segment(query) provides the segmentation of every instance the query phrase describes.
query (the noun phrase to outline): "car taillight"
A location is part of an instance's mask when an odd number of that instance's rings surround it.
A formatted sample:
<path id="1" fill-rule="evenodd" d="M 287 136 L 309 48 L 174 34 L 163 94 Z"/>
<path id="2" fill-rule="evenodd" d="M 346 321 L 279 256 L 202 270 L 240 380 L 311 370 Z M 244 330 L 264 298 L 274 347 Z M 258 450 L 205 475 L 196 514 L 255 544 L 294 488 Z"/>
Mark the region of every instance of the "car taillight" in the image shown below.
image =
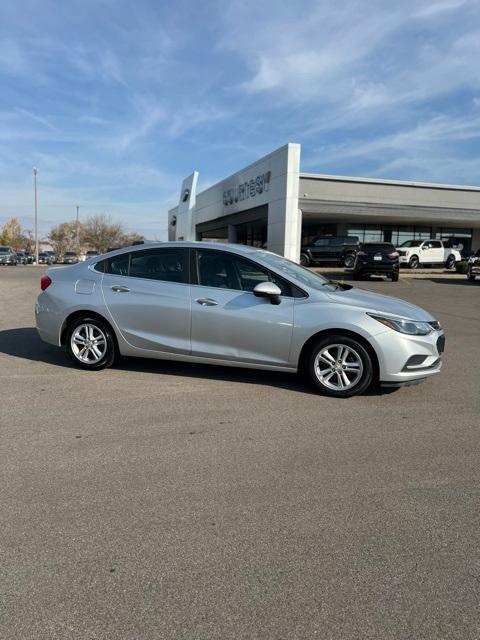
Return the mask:
<path id="1" fill-rule="evenodd" d="M 51 278 L 47 275 L 43 275 L 45 276 L 42 276 L 40 285 L 42 291 L 46 290 L 49 287 L 52 282 Z"/>
<path id="2" fill-rule="evenodd" d="M 389 252 L 388 257 L 392 259 L 398 257 L 399 257 L 399 253 L 396 251 L 390 253 Z"/>
<path id="3" fill-rule="evenodd" d="M 364 257 L 368 256 L 367 255 L 367 253 L 363 251 L 358 251 L 357 254 L 357 256 Z"/>

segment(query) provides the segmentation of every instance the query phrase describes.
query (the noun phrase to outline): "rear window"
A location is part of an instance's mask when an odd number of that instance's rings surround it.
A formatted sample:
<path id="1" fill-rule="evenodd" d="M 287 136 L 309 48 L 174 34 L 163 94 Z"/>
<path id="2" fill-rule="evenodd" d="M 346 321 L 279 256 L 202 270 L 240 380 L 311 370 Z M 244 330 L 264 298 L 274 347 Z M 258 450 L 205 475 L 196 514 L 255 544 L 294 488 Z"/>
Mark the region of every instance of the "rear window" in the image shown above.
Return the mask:
<path id="1" fill-rule="evenodd" d="M 95 270 L 105 273 L 136 278 L 159 280 L 168 282 L 183 283 L 186 279 L 185 249 L 181 248 L 170 248 L 166 249 L 154 249 L 131 252 L 122 254 L 105 259 L 98 262 L 93 266 Z"/>

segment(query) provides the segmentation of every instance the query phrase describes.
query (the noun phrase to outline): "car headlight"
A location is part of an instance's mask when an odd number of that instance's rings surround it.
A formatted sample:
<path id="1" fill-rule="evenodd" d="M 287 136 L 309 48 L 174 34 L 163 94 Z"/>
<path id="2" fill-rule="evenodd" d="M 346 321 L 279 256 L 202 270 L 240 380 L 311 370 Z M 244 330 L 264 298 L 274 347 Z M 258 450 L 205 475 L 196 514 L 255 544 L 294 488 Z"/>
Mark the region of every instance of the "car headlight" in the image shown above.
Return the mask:
<path id="1" fill-rule="evenodd" d="M 388 327 L 398 332 L 409 335 L 429 335 L 434 329 L 429 322 L 406 320 L 400 318 L 386 317 L 372 314 L 368 314 L 369 316 Z"/>

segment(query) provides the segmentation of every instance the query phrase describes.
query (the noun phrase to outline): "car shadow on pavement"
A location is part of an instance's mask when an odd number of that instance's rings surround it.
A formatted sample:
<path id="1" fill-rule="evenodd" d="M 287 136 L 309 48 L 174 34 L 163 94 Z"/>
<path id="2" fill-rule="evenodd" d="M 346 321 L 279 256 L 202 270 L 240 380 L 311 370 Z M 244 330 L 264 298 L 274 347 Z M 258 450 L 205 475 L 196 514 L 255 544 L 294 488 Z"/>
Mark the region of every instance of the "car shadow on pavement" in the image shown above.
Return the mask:
<path id="1" fill-rule="evenodd" d="M 118 370 L 196 378 L 200 378 L 270 386 L 314 395 L 318 395 L 305 378 L 295 373 L 279 372 L 242 368 L 164 360 L 130 357 L 118 359 L 113 368 Z M 2 354 L 71 369 L 73 366 L 64 349 L 57 348 L 42 341 L 34 327 L 25 327 L 0 331 L 0 355 Z M 371 396 L 386 395 L 391 393 L 396 389 L 388 388 L 372 387 L 365 395 Z"/>
<path id="2" fill-rule="evenodd" d="M 466 276 L 460 280 L 459 278 L 455 279 L 446 277 L 447 278 L 436 277 L 438 278 L 424 278 L 424 280 L 435 283 L 440 284 L 456 285 L 471 286 L 478 286 L 480 281 L 472 281 L 468 280 Z"/>

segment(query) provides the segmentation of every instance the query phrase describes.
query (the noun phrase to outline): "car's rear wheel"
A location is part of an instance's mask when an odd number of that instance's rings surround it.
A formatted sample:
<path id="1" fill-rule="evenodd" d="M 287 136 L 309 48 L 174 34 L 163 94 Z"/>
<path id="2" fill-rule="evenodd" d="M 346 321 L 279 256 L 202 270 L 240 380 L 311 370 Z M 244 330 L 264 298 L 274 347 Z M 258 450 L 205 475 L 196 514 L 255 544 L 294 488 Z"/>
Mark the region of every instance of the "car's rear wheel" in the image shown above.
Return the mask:
<path id="1" fill-rule="evenodd" d="M 398 272 L 394 272 L 391 274 L 391 278 L 392 282 L 397 282 L 399 279 L 399 274 Z"/>
<path id="2" fill-rule="evenodd" d="M 363 393 L 371 385 L 374 374 L 374 369 L 371 356 L 362 344 L 349 336 L 341 334 L 333 334 L 320 339 L 312 349 L 308 356 L 306 364 L 306 371 L 311 381 L 320 393 L 334 397 L 345 398 Z"/>
<path id="3" fill-rule="evenodd" d="M 81 368 L 91 370 L 99 370 L 112 365 L 115 359 L 115 353 L 116 347 L 111 328 L 104 322 L 97 318 L 83 317 L 75 320 L 67 330 L 66 341 L 67 350 L 75 365 Z"/>
<path id="4" fill-rule="evenodd" d="M 301 253 L 300 258 L 300 262 L 301 266 L 307 267 L 310 265 L 311 261 L 309 256 L 307 255 L 309 254 Z"/>
<path id="5" fill-rule="evenodd" d="M 445 267 L 450 270 L 455 268 L 456 261 L 454 256 L 452 255 L 450 255 L 447 260 L 445 264 Z"/>
<path id="6" fill-rule="evenodd" d="M 415 256 L 415 255 L 411 257 L 408 264 L 411 269 L 417 269 L 419 266 L 419 260 L 418 256 Z"/>

